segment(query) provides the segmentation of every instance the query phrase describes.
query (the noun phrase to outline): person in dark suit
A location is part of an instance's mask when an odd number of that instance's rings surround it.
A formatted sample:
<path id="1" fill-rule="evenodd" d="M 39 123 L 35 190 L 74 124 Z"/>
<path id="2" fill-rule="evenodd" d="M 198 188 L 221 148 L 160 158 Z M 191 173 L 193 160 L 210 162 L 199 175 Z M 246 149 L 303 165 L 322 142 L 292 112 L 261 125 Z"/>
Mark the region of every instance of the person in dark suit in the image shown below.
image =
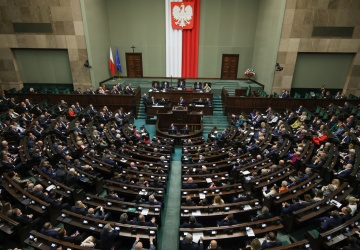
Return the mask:
<path id="1" fill-rule="evenodd" d="M 162 90 L 164 91 L 168 91 L 170 88 L 168 82 L 165 81 L 163 84 Z"/>
<path id="2" fill-rule="evenodd" d="M 198 188 L 198 185 L 195 183 L 193 183 L 193 178 L 191 177 L 189 177 L 187 181 L 183 183 L 183 188 L 186 189 L 194 189 Z"/>
<path id="3" fill-rule="evenodd" d="M 159 82 L 154 82 L 152 88 L 154 91 L 159 91 L 161 88 L 158 83 Z"/>
<path id="4" fill-rule="evenodd" d="M 107 219 L 110 215 L 110 213 L 106 213 L 106 215 L 104 209 L 102 206 L 99 206 L 94 209 L 95 208 L 89 208 L 86 215 L 88 217 L 103 220 L 107 220 Z"/>
<path id="5" fill-rule="evenodd" d="M 149 98 L 145 92 L 142 99 L 144 105 L 146 106 L 147 105 L 151 103 L 150 99 Z"/>
<path id="6" fill-rule="evenodd" d="M 78 174 L 74 168 L 71 168 L 68 172 L 68 173 L 65 180 L 65 184 L 69 187 L 79 187 L 78 181 L 80 180 L 80 174 Z M 81 186 L 80 187 L 81 189 Z"/>
<path id="7" fill-rule="evenodd" d="M 225 217 L 222 221 L 220 221 L 217 223 L 219 227 L 220 226 L 225 226 L 234 225 L 238 224 L 237 220 L 235 219 L 233 214 L 231 212 L 229 215 Z"/>
<path id="8" fill-rule="evenodd" d="M 76 201 L 75 206 L 73 206 L 71 207 L 71 211 L 78 214 L 85 215 L 87 214 L 87 209 L 86 205 L 79 200 L 80 201 Z"/>
<path id="9" fill-rule="evenodd" d="M 86 236 L 85 232 L 83 235 L 80 235 L 78 231 L 75 232 L 71 235 L 67 235 L 67 231 L 63 228 L 61 228 L 58 230 L 58 234 L 57 238 L 62 241 L 71 242 L 69 243 L 79 244 L 81 241 L 82 236 L 84 237 Z"/>
<path id="10" fill-rule="evenodd" d="M 188 233 L 184 239 L 180 241 L 180 250 L 203 250 L 203 242 L 204 238 L 202 237 L 200 237 L 199 244 L 198 243 L 194 243 L 193 240 L 192 234 Z"/>
<path id="11" fill-rule="evenodd" d="M 334 176 L 339 176 L 337 177 L 345 178 L 349 176 L 350 175 L 352 171 L 352 166 L 353 168 L 352 164 L 347 164 L 343 166 L 343 170 L 339 171 L 338 173 L 334 173 Z"/>
<path id="12" fill-rule="evenodd" d="M 28 215 L 22 213 L 22 211 L 18 208 L 14 208 L 12 211 L 11 218 L 16 221 L 23 225 L 27 225 L 33 222 L 33 216 L 32 214 Z"/>
<path id="13" fill-rule="evenodd" d="M 194 201 L 193 202 L 191 197 L 189 194 L 186 198 L 186 200 L 183 204 L 182 202 L 182 206 L 196 206 L 196 203 Z"/>
<path id="14" fill-rule="evenodd" d="M 303 208 L 303 204 L 300 203 L 300 201 L 299 197 L 293 197 L 292 200 L 293 203 L 291 204 L 284 202 L 282 205 L 282 212 L 285 214 L 289 214 L 294 211 L 296 211 L 302 208 Z"/>
<path id="15" fill-rule="evenodd" d="M 351 211 L 352 213 L 352 211 L 350 207 L 346 206 L 347 207 L 343 207 L 341 210 L 341 212 L 339 212 L 339 216 L 340 216 L 342 220 L 342 224 L 343 223 L 351 219 L 352 217 Z"/>
<path id="16" fill-rule="evenodd" d="M 101 231 L 100 236 L 100 246 L 101 250 L 107 250 L 116 249 L 115 245 L 115 241 L 116 239 L 120 234 L 120 232 L 112 228 L 110 224 L 106 224 Z"/>
<path id="17" fill-rule="evenodd" d="M 303 176 L 299 176 L 299 182 L 303 182 L 304 181 L 312 176 L 312 169 L 310 168 L 306 168 L 305 170 L 305 174 Z"/>
<path id="18" fill-rule="evenodd" d="M 180 99 L 178 103 L 179 106 L 185 106 L 186 103 L 184 99 L 182 98 L 184 97 L 180 97 Z"/>
<path id="19" fill-rule="evenodd" d="M 56 238 L 58 234 L 58 230 L 59 232 L 60 228 L 53 228 L 52 224 L 50 222 L 46 222 L 40 231 L 40 233 L 41 233 L 47 236 L 51 237 Z"/>
<path id="20" fill-rule="evenodd" d="M 202 86 L 200 82 L 196 82 L 195 84 L 194 82 L 194 90 L 202 90 Z"/>
<path id="21" fill-rule="evenodd" d="M 132 95 L 133 93 L 133 92 L 129 85 L 127 85 L 124 90 L 124 94 Z"/>
<path id="22" fill-rule="evenodd" d="M 341 137 L 340 145 L 344 145 L 343 146 L 347 145 L 351 142 L 351 138 L 349 134 L 350 133 L 346 131 L 346 133 L 345 131 Z"/>
<path id="23" fill-rule="evenodd" d="M 40 199 L 45 201 L 47 199 L 47 195 L 44 193 L 43 192 L 43 186 L 41 184 L 37 184 L 34 188 L 33 191 L 33 195 Z"/>
<path id="24" fill-rule="evenodd" d="M 210 107 L 211 105 L 212 107 L 212 101 L 208 98 L 206 98 L 205 105 L 206 106 Z"/>
<path id="25" fill-rule="evenodd" d="M 273 214 L 270 213 L 268 208 L 267 206 L 263 206 L 262 209 L 262 213 L 258 215 L 254 218 L 253 217 L 252 221 L 256 221 L 261 220 L 268 219 L 273 217 Z"/>
<path id="26" fill-rule="evenodd" d="M 145 216 L 142 214 L 140 214 L 137 219 L 135 218 L 133 222 L 135 224 L 141 226 L 146 226 L 155 227 L 157 226 L 155 217 L 152 217 L 150 221 L 146 222 L 145 220 Z"/>
<path id="27" fill-rule="evenodd" d="M 81 89 L 82 88 L 80 88 L 76 89 L 73 93 L 74 94 L 82 94 Z"/>
<path id="28" fill-rule="evenodd" d="M 206 166 L 204 165 L 202 165 L 201 170 L 197 173 L 200 175 L 208 174 L 211 172 L 208 171 Z"/>
<path id="29" fill-rule="evenodd" d="M 339 215 L 339 211 L 335 210 L 331 212 L 331 216 L 329 217 L 324 217 L 320 218 L 321 222 L 321 230 L 326 231 L 334 228 L 338 226 L 342 223 L 342 219 Z"/>
<path id="30" fill-rule="evenodd" d="M 150 187 L 157 188 L 165 188 L 165 186 L 161 181 L 160 183 L 160 179 L 161 178 L 157 177 L 153 180 L 155 181 L 150 182 Z"/>
<path id="31" fill-rule="evenodd" d="M 145 204 L 154 205 L 162 205 L 162 202 L 156 200 L 154 195 L 150 195 L 148 199 L 148 202 L 145 202 Z"/>
<path id="32" fill-rule="evenodd" d="M 190 216 L 189 221 L 185 221 L 184 223 L 179 226 L 182 228 L 199 228 L 204 226 L 202 224 L 197 222 L 195 217 L 194 216 Z"/>
<path id="33" fill-rule="evenodd" d="M 104 196 L 104 198 L 109 199 L 123 201 L 124 199 L 119 197 L 114 191 L 113 189 L 108 189 L 107 193 L 108 194 Z"/>
<path id="34" fill-rule="evenodd" d="M 172 123 L 169 128 L 169 130 L 175 131 L 176 134 L 178 131 L 177 127 Z"/>
<path id="35" fill-rule="evenodd" d="M 179 81 L 178 86 L 178 88 L 185 89 L 185 83 L 183 81 Z"/>
<path id="36" fill-rule="evenodd" d="M 268 236 L 266 237 L 261 246 L 261 249 L 266 249 L 282 246 L 282 245 L 281 241 L 277 240 L 276 237 L 275 233 L 273 232 L 269 232 Z"/>
<path id="37" fill-rule="evenodd" d="M 144 250 L 148 250 L 144 248 L 143 249 L 143 245 L 141 241 L 140 243 L 140 238 L 138 234 L 136 237 L 136 239 L 131 249 L 132 250 L 139 250 L 137 249 Z M 155 236 L 150 236 L 149 239 L 150 243 L 150 247 L 149 250 L 155 250 L 155 247 L 153 243 L 154 237 Z"/>

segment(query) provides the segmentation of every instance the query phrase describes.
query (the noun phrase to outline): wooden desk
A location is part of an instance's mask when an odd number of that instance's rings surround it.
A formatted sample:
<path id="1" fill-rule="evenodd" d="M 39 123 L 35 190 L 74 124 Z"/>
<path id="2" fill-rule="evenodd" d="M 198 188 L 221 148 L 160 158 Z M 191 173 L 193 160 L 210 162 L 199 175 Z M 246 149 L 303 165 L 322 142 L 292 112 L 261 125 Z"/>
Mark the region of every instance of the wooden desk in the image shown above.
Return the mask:
<path id="1" fill-rule="evenodd" d="M 157 115 L 158 111 L 160 113 L 165 113 L 169 111 L 171 111 L 172 107 L 171 105 L 164 105 L 166 106 L 160 105 L 150 105 L 146 107 L 146 112 L 148 116 L 153 116 Z M 212 106 L 208 106 L 200 105 L 189 104 L 188 107 L 188 109 L 191 113 L 192 111 L 199 112 L 203 111 L 203 114 L 209 116 L 209 115 L 213 115 L 213 108 Z"/>
<path id="2" fill-rule="evenodd" d="M 184 90 L 170 90 L 166 92 L 149 92 L 149 97 L 154 96 L 155 99 L 159 99 L 163 98 L 171 100 L 171 101 L 175 106 L 179 101 L 180 97 L 184 97 L 183 98 L 187 104 L 191 103 L 193 99 L 200 99 L 206 100 L 206 98 L 210 98 L 212 101 L 213 97 L 213 91 L 207 92 L 194 91 L 193 89 L 186 89 Z"/>
<path id="3" fill-rule="evenodd" d="M 62 246 L 64 250 L 65 249 L 74 249 L 85 250 L 94 249 L 92 248 L 87 247 L 83 247 L 71 243 L 47 236 L 38 232 L 34 230 L 30 231 L 31 236 L 37 239 L 36 242 L 28 238 L 23 242 L 28 245 L 35 249 L 47 250 L 56 249 L 58 248 L 56 247 Z"/>
<path id="4" fill-rule="evenodd" d="M 149 231 L 154 231 L 157 235 L 157 227 L 146 226 L 142 226 L 130 224 L 124 224 L 116 222 L 97 219 L 85 216 L 66 210 L 61 211 L 62 215 L 58 217 L 58 221 L 68 225 L 70 225 L 83 231 L 89 232 L 94 235 L 98 238 L 103 226 L 108 223 L 112 224 L 114 228 L 118 227 L 122 237 L 128 237 L 135 238 L 137 234 L 133 234 L 133 230 L 136 230 L 140 237 L 141 238 L 149 238 Z M 88 223 L 84 223 L 85 220 Z"/>
<path id="5" fill-rule="evenodd" d="M 146 108 L 146 114 L 149 116 L 156 116 L 158 112 L 161 113 L 165 113 L 169 111 L 171 111 L 172 107 L 171 105 L 164 105 L 166 106 L 160 105 L 148 105 Z"/>
<path id="6" fill-rule="evenodd" d="M 251 216 L 255 217 L 257 210 L 261 209 L 258 198 L 252 200 L 244 201 L 233 203 L 228 203 L 223 205 L 197 206 L 181 206 L 181 220 L 185 221 L 196 212 L 196 217 L 199 222 L 205 226 L 203 227 L 211 226 L 215 226 L 215 225 L 229 214 L 234 214 L 235 219 L 239 222 L 245 222 L 250 220 Z"/>
<path id="7" fill-rule="evenodd" d="M 256 237 L 261 236 L 269 232 L 278 230 L 283 228 L 283 226 L 280 222 L 281 218 L 277 216 L 272 218 L 253 222 L 248 222 L 234 225 L 230 226 L 212 227 L 190 228 L 180 228 L 180 233 L 181 235 L 186 232 L 193 233 L 199 232 L 204 234 L 204 240 L 227 240 L 235 237 L 237 241 L 239 237 L 247 237 L 247 233 L 246 229 L 247 227 L 252 228 Z M 231 230 L 231 233 L 228 232 Z"/>
<path id="8" fill-rule="evenodd" d="M 122 107 L 125 112 L 133 111 L 136 118 L 137 116 L 137 105 L 141 98 L 141 90 L 139 86 L 135 91 L 135 95 L 115 95 L 107 94 L 109 95 L 95 94 L 91 95 L 83 94 L 40 94 L 22 93 L 24 94 L 16 93 L 6 93 L 7 97 L 14 97 L 20 99 L 18 100 L 31 99 L 35 103 L 40 103 L 45 100 L 49 103 L 55 104 L 56 103 L 60 103 L 61 100 L 65 100 L 69 105 L 74 103 L 79 102 L 81 106 L 85 107 L 91 104 L 97 109 L 101 108 L 106 105 L 110 109 L 108 110 L 114 111 Z"/>
<path id="9" fill-rule="evenodd" d="M 213 106 L 209 106 L 199 105 L 190 104 L 188 105 L 189 109 L 190 112 L 194 111 L 195 112 L 202 112 L 204 116 L 205 115 L 208 116 L 213 115 Z"/>
<path id="10" fill-rule="evenodd" d="M 196 137 L 201 136 L 203 129 L 202 120 L 203 112 L 189 112 L 187 107 L 174 107 L 172 110 L 166 113 L 157 113 L 156 130 L 158 135 L 171 138 L 171 139 L 175 139 L 175 145 L 181 145 L 181 139 Z M 179 134 L 179 132 L 176 134 L 169 134 L 168 129 L 172 123 L 180 129 L 188 123 L 189 128 L 192 133 L 188 134 Z"/>

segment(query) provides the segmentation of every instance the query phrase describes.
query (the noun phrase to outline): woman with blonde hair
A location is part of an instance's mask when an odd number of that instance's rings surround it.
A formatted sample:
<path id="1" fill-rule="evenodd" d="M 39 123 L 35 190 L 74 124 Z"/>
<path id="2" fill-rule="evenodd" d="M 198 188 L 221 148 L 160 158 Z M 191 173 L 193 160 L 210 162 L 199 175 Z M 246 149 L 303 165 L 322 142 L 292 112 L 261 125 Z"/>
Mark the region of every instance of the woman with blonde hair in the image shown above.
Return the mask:
<path id="1" fill-rule="evenodd" d="M 223 205 L 225 203 L 222 198 L 218 195 L 217 194 L 214 198 L 214 201 L 212 205 Z"/>
<path id="2" fill-rule="evenodd" d="M 260 241 L 256 238 L 255 238 L 251 241 L 250 245 L 248 245 L 247 244 L 246 249 L 253 250 L 259 250 L 261 249 L 261 245 Z"/>

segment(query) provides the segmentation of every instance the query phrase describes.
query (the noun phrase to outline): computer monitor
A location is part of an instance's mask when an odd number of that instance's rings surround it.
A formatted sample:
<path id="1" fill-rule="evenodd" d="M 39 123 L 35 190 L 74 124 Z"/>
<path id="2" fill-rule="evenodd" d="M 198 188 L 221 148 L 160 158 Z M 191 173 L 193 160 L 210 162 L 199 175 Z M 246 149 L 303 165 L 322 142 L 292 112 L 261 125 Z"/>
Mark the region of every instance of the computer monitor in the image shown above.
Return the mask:
<path id="1" fill-rule="evenodd" d="M 183 128 L 182 130 L 181 128 L 181 134 L 187 134 L 185 135 L 189 134 L 190 130 L 188 129 Z"/>
<path id="2" fill-rule="evenodd" d="M 168 134 L 176 134 L 177 132 L 177 130 L 173 129 L 168 129 Z"/>

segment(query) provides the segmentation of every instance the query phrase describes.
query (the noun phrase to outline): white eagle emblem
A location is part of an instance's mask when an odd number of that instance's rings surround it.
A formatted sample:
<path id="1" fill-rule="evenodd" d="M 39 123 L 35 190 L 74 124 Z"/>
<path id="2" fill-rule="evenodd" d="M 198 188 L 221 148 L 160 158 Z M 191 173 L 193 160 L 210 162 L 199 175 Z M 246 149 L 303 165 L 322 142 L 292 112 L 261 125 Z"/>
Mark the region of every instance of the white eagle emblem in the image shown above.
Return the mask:
<path id="1" fill-rule="evenodd" d="M 172 11 L 174 19 L 176 20 L 175 24 L 180 26 L 181 27 L 185 27 L 185 26 L 190 24 L 190 20 L 192 19 L 193 14 L 193 10 L 191 6 L 190 5 L 184 6 L 184 3 L 181 4 L 181 9 L 180 7 L 176 5 L 174 6 Z"/>

